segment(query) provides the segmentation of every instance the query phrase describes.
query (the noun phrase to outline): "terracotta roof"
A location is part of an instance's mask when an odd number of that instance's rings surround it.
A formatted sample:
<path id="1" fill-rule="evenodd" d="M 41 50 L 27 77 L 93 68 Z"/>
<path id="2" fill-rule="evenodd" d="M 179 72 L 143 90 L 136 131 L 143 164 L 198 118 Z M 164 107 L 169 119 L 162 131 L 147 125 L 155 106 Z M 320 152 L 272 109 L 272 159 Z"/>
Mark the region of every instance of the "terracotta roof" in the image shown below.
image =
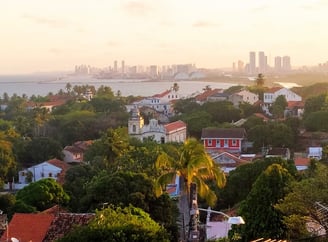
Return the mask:
<path id="1" fill-rule="evenodd" d="M 76 214 L 74 213 L 58 213 L 53 220 L 51 224 L 48 228 L 47 234 L 43 240 L 35 240 L 37 241 L 50 242 L 55 241 L 62 237 L 72 230 L 72 229 L 76 227 L 74 226 L 85 225 L 90 222 L 91 219 L 94 218 L 95 214 L 87 213 Z"/>
<path id="2" fill-rule="evenodd" d="M 295 107 L 304 108 L 304 102 L 302 101 L 288 101 L 288 108 L 294 108 Z"/>
<path id="3" fill-rule="evenodd" d="M 76 154 L 83 153 L 83 150 L 81 148 L 74 146 L 66 146 L 65 145 L 64 150 L 68 151 L 73 154 Z"/>
<path id="4" fill-rule="evenodd" d="M 166 133 L 169 133 L 177 130 L 186 128 L 186 124 L 183 121 L 179 120 L 168 124 L 165 124 L 164 127 L 166 131 Z"/>
<path id="5" fill-rule="evenodd" d="M 221 156 L 226 156 L 235 161 L 237 163 L 229 163 L 219 162 L 219 165 L 224 165 L 226 167 L 235 167 L 239 166 L 243 164 L 249 163 L 250 161 L 245 160 L 241 159 L 238 157 L 228 152 L 223 152 L 218 155 L 212 158 L 215 160 L 217 160 L 215 159 Z"/>
<path id="6" fill-rule="evenodd" d="M 161 98 L 167 95 L 172 91 L 169 90 L 167 90 L 163 92 L 162 93 L 153 95 L 152 97 Z"/>
<path id="7" fill-rule="evenodd" d="M 77 147 L 83 150 L 84 151 L 86 151 L 89 147 L 90 146 L 92 145 L 93 141 L 94 140 L 87 140 L 85 141 L 78 141 L 73 144 L 73 146 Z"/>
<path id="8" fill-rule="evenodd" d="M 280 155 L 285 156 L 287 154 L 288 148 L 284 148 L 275 147 L 271 148 L 268 152 L 267 155 Z"/>
<path id="9" fill-rule="evenodd" d="M 50 214 L 57 215 L 59 213 L 68 212 L 67 210 L 63 208 L 58 205 L 54 205 L 54 206 L 48 209 L 42 211 L 41 213 Z"/>
<path id="10" fill-rule="evenodd" d="M 283 87 L 273 87 L 264 92 L 267 93 L 274 93 L 280 90 L 281 89 L 283 89 Z"/>
<path id="11" fill-rule="evenodd" d="M 222 92 L 222 89 L 211 89 L 213 90 L 208 90 L 203 92 L 203 93 L 200 94 L 195 97 L 196 101 L 206 101 L 208 97 L 218 93 Z"/>
<path id="12" fill-rule="evenodd" d="M 246 134 L 246 132 L 244 128 L 203 128 L 202 131 L 201 139 L 210 138 L 220 138 L 224 139 L 225 138 L 237 138 L 241 139 L 245 138 Z"/>
<path id="13" fill-rule="evenodd" d="M 43 241 L 46 235 L 50 225 L 53 220 L 55 216 L 52 214 L 43 214 L 39 213 L 35 214 L 31 214 L 15 213 L 13 217 L 8 226 L 8 237 L 10 238 L 12 237 L 16 238 L 20 241 L 28 241 L 39 242 Z M 7 241 L 7 229 L 2 236 L 0 241 Z"/>
<path id="14" fill-rule="evenodd" d="M 71 166 L 65 162 L 57 159 L 54 159 L 46 161 L 50 164 L 62 169 L 62 170 L 58 176 L 57 179 L 56 179 L 59 184 L 64 184 L 65 176 L 65 175 L 67 171 Z"/>
<path id="15" fill-rule="evenodd" d="M 310 158 L 304 157 L 298 157 L 294 159 L 295 166 L 309 166 L 310 162 Z"/>

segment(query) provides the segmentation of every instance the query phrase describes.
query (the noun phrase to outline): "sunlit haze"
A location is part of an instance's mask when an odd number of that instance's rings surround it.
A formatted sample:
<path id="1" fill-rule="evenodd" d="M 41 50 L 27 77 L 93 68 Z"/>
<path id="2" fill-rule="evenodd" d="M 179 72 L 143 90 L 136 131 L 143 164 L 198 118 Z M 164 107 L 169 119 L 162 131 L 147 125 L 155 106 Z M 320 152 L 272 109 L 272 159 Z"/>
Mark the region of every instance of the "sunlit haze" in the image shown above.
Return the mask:
<path id="1" fill-rule="evenodd" d="M 2 0 L 0 4 L 0 29 L 1 33 L 0 56 L 0 74 L 13 74 L 65 70 L 73 70 L 75 65 L 84 64 L 100 67 L 112 66 L 114 60 L 125 60 L 126 65 L 165 65 L 187 63 L 194 63 L 198 67 L 212 68 L 231 67 L 232 63 L 240 60 L 247 62 L 250 51 L 264 51 L 268 58 L 268 64 L 273 64 L 274 56 L 290 55 L 292 66 L 315 65 L 328 60 L 328 33 L 327 29 L 328 15 L 328 0 L 273 0 L 269 1 L 257 0 L 232 0 L 228 1 L 212 0 L 142 0 L 138 1 L 118 0 Z"/>

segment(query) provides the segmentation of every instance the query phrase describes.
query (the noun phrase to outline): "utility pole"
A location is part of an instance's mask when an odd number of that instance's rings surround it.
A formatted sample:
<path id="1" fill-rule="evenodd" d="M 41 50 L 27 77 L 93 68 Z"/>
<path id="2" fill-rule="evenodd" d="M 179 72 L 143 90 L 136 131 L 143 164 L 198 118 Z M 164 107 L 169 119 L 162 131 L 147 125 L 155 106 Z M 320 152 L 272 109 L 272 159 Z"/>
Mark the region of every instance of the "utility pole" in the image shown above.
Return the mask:
<path id="1" fill-rule="evenodd" d="M 190 186 L 190 202 L 189 206 L 190 210 L 190 214 L 189 231 L 188 242 L 199 242 L 200 232 L 198 229 L 198 225 L 199 213 L 197 199 L 197 187 L 195 183 L 191 183 Z"/>

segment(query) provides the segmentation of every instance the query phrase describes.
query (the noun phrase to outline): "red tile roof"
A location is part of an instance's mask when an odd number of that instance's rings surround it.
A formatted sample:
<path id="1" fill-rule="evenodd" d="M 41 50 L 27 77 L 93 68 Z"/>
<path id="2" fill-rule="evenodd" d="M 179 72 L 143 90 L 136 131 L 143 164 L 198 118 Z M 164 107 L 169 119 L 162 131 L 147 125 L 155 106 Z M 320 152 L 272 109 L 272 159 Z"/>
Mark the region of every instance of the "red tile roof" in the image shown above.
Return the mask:
<path id="1" fill-rule="evenodd" d="M 195 97 L 196 101 L 206 101 L 208 97 L 218 93 L 221 93 L 222 91 L 222 89 L 211 89 L 213 90 L 208 90 L 203 92 L 203 93 L 200 94 Z"/>
<path id="2" fill-rule="evenodd" d="M 230 158 L 228 159 L 231 159 L 235 161 L 235 163 L 229 163 L 219 162 L 220 165 L 224 165 L 226 167 L 236 167 L 241 165 L 244 164 L 250 163 L 250 161 L 245 160 L 241 159 L 238 157 L 228 152 L 223 152 L 221 153 L 212 159 L 214 159 L 215 160 L 221 156 L 225 156 Z"/>
<path id="3" fill-rule="evenodd" d="M 56 179 L 58 183 L 62 185 L 63 183 L 64 185 L 65 175 L 67 171 L 71 166 L 65 162 L 57 159 L 47 160 L 48 163 L 53 165 L 57 167 L 62 169 L 62 170 L 58 176 L 57 179 Z"/>
<path id="4" fill-rule="evenodd" d="M 87 140 L 85 141 L 78 141 L 73 144 L 74 146 L 79 148 L 83 150 L 84 151 L 86 151 L 89 147 L 90 146 L 92 145 L 93 141 L 94 140 Z"/>
<path id="5" fill-rule="evenodd" d="M 15 213 L 13 217 L 8 226 L 8 232 L 6 230 L 2 236 L 0 241 L 7 241 L 7 233 L 8 233 L 8 238 L 12 238 L 12 237 L 16 238 L 20 241 L 28 241 L 39 242 L 43 241 L 46 235 L 50 225 L 53 220 L 55 216 L 52 214 L 40 214 L 42 213 L 35 214 L 31 214 Z"/>
<path id="6" fill-rule="evenodd" d="M 273 87 L 264 92 L 267 93 L 274 93 L 281 89 L 283 89 L 283 87 Z"/>
<path id="7" fill-rule="evenodd" d="M 310 158 L 304 157 L 298 157 L 294 159 L 295 166 L 309 166 L 310 164 Z"/>
<path id="8" fill-rule="evenodd" d="M 77 226 L 87 225 L 90 221 L 90 220 L 94 218 L 95 214 L 87 213 L 82 213 L 78 214 L 74 213 L 60 213 L 56 215 L 48 229 L 47 233 L 45 237 L 42 241 L 45 242 L 50 242 L 55 241 L 62 237 L 68 233 L 74 228 Z"/>
<path id="9" fill-rule="evenodd" d="M 296 107 L 300 108 L 304 108 L 304 102 L 302 101 L 288 101 L 288 108 L 292 108 Z"/>
<path id="10" fill-rule="evenodd" d="M 187 128 L 186 127 L 186 125 L 183 121 L 179 120 L 165 125 L 164 126 L 164 127 L 166 131 L 166 133 L 168 133 L 183 129 Z"/>
<path id="11" fill-rule="evenodd" d="M 154 95 L 151 97 L 161 98 L 167 95 L 172 91 L 169 90 L 167 90 L 159 94 Z"/>

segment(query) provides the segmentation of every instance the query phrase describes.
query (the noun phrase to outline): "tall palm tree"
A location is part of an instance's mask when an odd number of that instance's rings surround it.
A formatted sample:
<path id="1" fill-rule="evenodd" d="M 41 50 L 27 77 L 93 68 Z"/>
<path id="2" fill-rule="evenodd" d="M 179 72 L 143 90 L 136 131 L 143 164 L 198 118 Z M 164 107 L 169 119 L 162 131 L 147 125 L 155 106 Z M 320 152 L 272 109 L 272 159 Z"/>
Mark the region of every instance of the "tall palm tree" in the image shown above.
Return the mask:
<path id="1" fill-rule="evenodd" d="M 214 206 L 217 198 L 214 192 L 213 192 L 205 181 L 213 180 L 218 187 L 224 186 L 225 182 L 225 176 L 222 170 L 218 167 L 210 156 L 206 152 L 203 145 L 193 138 L 191 138 L 186 140 L 183 145 L 175 150 L 171 150 L 170 155 L 166 153 L 161 153 L 156 160 L 156 168 L 161 170 L 162 173 L 157 180 L 156 185 L 156 195 L 161 195 L 166 185 L 173 182 L 172 181 L 176 175 L 180 176 L 184 182 L 184 192 L 189 193 L 191 183 L 195 183 L 197 186 L 197 190 L 200 197 L 205 199 L 210 206 Z"/>

